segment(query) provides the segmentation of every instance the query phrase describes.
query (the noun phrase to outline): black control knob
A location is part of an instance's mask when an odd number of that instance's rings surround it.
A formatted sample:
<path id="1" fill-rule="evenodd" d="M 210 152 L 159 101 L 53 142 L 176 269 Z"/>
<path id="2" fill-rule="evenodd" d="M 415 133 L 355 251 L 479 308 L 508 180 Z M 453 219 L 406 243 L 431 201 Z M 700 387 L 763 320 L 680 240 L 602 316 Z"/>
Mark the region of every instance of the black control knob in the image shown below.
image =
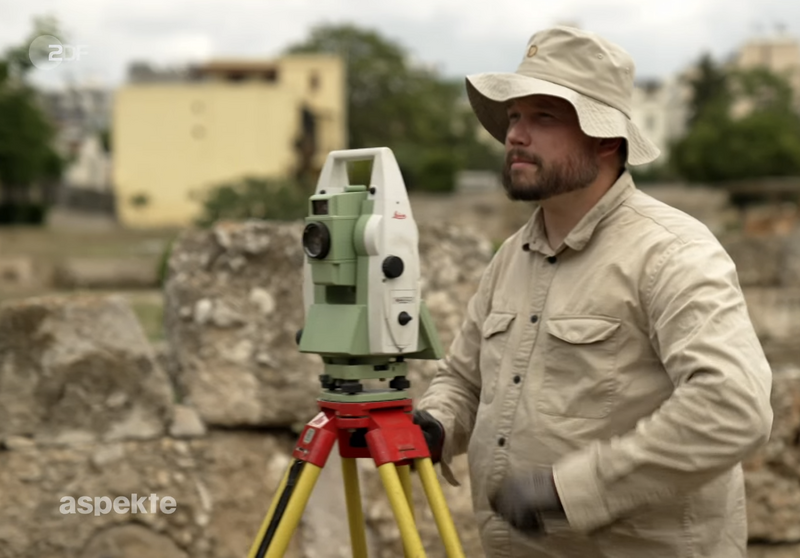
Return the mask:
<path id="1" fill-rule="evenodd" d="M 387 256 L 382 263 L 382 270 L 385 276 L 389 279 L 393 279 L 399 277 L 404 272 L 404 264 L 402 258 L 395 256 Z"/>
<path id="2" fill-rule="evenodd" d="M 398 316 L 398 322 L 403 326 L 410 322 L 413 318 L 407 312 L 403 311 Z"/>

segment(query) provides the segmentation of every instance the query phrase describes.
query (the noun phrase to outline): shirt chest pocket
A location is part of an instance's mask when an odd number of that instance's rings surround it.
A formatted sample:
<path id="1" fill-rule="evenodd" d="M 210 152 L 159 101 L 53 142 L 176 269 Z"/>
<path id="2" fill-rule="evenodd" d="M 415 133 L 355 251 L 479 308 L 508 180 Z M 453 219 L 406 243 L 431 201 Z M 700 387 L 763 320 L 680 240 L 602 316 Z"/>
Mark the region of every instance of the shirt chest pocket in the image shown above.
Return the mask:
<path id="1" fill-rule="evenodd" d="M 620 323 L 618 319 L 596 316 L 566 316 L 550 318 L 543 323 L 546 333 L 544 341 L 544 369 L 541 387 L 537 394 L 537 406 L 541 412 L 556 416 L 597 419 L 606 417 L 611 410 L 619 389 L 619 382 L 615 373 L 616 355 L 619 348 L 619 333 Z"/>
<path id="2" fill-rule="evenodd" d="M 479 363 L 482 383 L 481 392 L 481 401 L 488 404 L 493 400 L 497 381 L 505 352 L 511 333 L 511 326 L 516 316 L 516 313 L 500 312 L 491 312 L 485 319 L 481 329 L 482 338 Z"/>

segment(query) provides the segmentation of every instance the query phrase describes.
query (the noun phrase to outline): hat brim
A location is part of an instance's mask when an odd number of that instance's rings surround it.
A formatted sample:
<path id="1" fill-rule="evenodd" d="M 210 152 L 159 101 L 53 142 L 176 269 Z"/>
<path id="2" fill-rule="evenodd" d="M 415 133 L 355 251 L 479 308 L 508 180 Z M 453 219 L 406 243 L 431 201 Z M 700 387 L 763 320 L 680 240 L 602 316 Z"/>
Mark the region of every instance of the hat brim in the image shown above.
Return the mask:
<path id="1" fill-rule="evenodd" d="M 547 95 L 561 98 L 571 103 L 576 111 L 581 129 L 588 136 L 602 138 L 612 138 L 621 137 L 627 139 L 628 149 L 627 163 L 634 166 L 648 163 L 656 159 L 660 154 L 660 150 L 642 134 L 636 125 L 621 111 L 566 87 L 547 81 L 514 73 L 484 73 L 467 76 L 466 85 L 469 101 L 478 119 L 487 131 L 501 143 L 505 143 L 508 123 L 506 102 L 512 99 L 534 95 Z"/>

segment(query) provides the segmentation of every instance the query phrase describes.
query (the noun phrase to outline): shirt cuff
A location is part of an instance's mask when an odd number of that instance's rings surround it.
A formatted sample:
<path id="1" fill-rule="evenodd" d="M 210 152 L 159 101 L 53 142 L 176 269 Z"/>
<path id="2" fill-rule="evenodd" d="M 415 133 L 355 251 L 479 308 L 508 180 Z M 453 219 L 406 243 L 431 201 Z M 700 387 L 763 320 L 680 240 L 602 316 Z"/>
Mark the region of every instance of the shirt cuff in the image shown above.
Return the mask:
<path id="1" fill-rule="evenodd" d="M 597 528 L 611 523 L 613 519 L 601 495 L 600 480 L 595 473 L 594 460 L 585 452 L 578 452 L 567 456 L 555 464 L 553 468 L 553 473 L 557 491 L 571 528 L 575 531 L 587 534 Z"/>

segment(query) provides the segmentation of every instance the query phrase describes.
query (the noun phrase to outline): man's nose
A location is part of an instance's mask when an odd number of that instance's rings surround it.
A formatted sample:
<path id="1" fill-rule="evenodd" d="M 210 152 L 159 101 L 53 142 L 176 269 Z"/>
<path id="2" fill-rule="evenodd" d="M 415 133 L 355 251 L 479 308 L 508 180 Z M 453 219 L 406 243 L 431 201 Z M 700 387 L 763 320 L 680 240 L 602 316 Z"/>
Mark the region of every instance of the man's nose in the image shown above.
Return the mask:
<path id="1" fill-rule="evenodd" d="M 529 134 L 521 122 L 517 121 L 518 122 L 511 123 L 508 128 L 505 142 L 507 146 L 514 146 L 527 145 L 530 139 Z"/>

